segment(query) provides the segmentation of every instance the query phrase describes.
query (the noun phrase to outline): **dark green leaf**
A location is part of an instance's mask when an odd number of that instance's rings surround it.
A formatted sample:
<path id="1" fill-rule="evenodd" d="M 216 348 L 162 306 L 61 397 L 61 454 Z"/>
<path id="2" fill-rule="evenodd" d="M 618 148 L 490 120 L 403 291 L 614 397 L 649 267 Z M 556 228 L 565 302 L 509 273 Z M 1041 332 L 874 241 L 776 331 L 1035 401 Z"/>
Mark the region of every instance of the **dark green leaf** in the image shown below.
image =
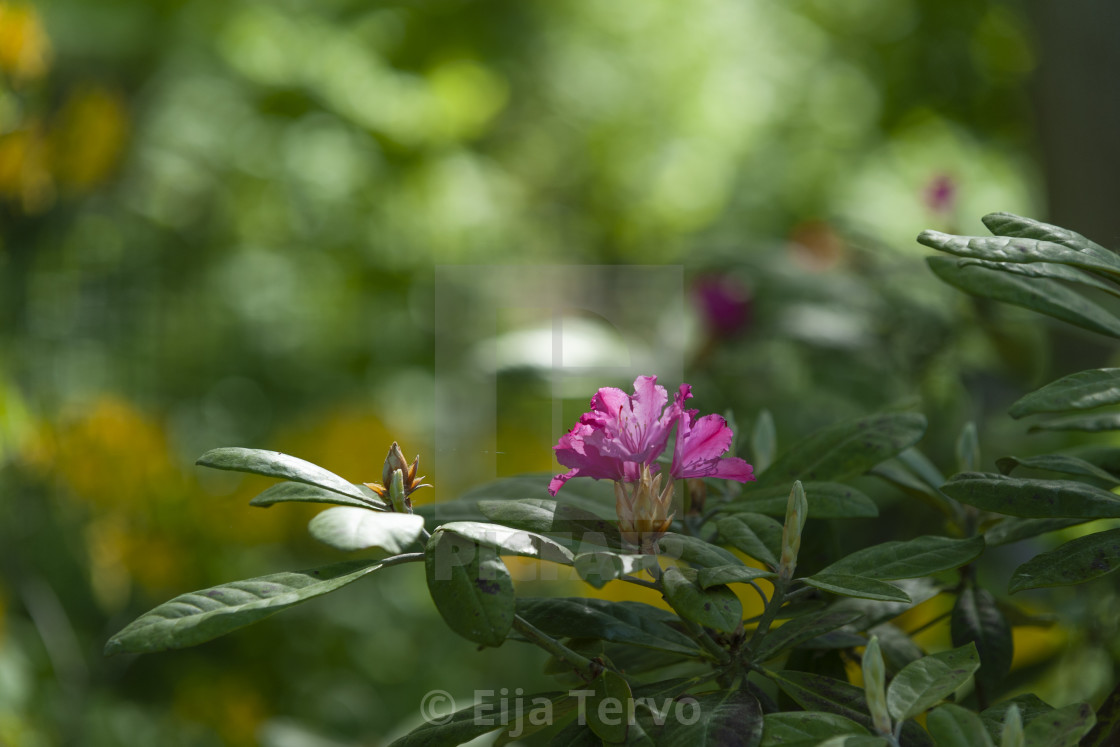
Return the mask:
<path id="1" fill-rule="evenodd" d="M 799 646 L 819 636 L 855 622 L 862 616 L 857 612 L 851 611 L 825 612 L 806 615 L 791 620 L 778 627 L 770 629 L 752 653 L 752 661 L 766 661 L 787 649 Z"/>
<path id="2" fill-rule="evenodd" d="M 840 680 L 820 675 L 791 670 L 785 670 L 778 672 L 764 671 L 765 675 L 774 681 L 782 691 L 807 711 L 821 711 L 841 716 L 868 729 L 872 727 L 863 689 Z"/>
<path id="3" fill-rule="evenodd" d="M 701 587 L 705 589 L 715 586 L 733 583 L 746 583 L 761 578 L 772 578 L 776 575 L 771 572 L 737 564 L 699 569 L 698 582 Z"/>
<path id="4" fill-rule="evenodd" d="M 1110 252 L 1090 252 L 1075 250 L 1061 244 L 1032 238 L 999 236 L 985 237 L 955 236 L 927 229 L 918 236 L 918 243 L 961 257 L 1000 263 L 1043 263 L 1070 266 L 1120 279 L 1120 259 Z"/>
<path id="5" fill-rule="evenodd" d="M 546 712 L 555 716 L 574 708 L 574 699 L 565 694 L 542 693 L 518 698 L 480 697 L 478 701 L 451 714 L 433 713 L 438 719 L 423 724 L 407 734 L 391 743 L 389 747 L 444 747 L 463 744 L 480 736 L 512 724 L 528 725 L 531 721 L 542 720 Z"/>
<path id="6" fill-rule="evenodd" d="M 880 462 L 893 456 L 917 442 L 925 431 L 926 421 L 922 415 L 909 413 L 882 413 L 824 428 L 797 442 L 786 451 L 759 477 L 755 487 L 780 487 L 787 491 L 795 479 L 805 482 L 840 481 L 863 473 Z M 810 507 L 815 517 L 821 516 L 814 505 Z"/>
<path id="7" fill-rule="evenodd" d="M 939 747 L 995 747 L 986 731 L 979 716 L 972 711 L 953 704 L 945 704 L 931 711 L 927 718 L 927 727 L 937 743 Z"/>
<path id="8" fill-rule="evenodd" d="M 917 716 L 964 685 L 981 664 L 975 647 L 972 643 L 949 651 L 930 655 L 908 665 L 895 676 L 888 689 L 887 696 L 888 707 L 892 716 L 899 721 Z"/>
<path id="9" fill-rule="evenodd" d="M 557 637 L 598 638 L 610 641 L 686 654 L 697 654 L 697 643 L 668 625 L 671 621 L 680 623 L 674 613 L 637 602 L 611 602 L 604 600 L 576 598 L 517 598 L 517 612 L 531 624 L 547 634 Z"/>
<path id="10" fill-rule="evenodd" d="M 995 546 L 1008 544 L 1087 522 L 1090 519 L 1027 519 L 1010 517 L 1001 520 L 985 532 L 984 537 L 988 546 Z"/>
<path id="11" fill-rule="evenodd" d="M 686 578 L 678 568 L 670 567 L 664 571 L 662 580 L 665 599 L 682 617 L 702 625 L 724 632 L 731 633 L 739 626 L 743 615 L 741 603 L 732 591 L 725 586 L 717 586 L 707 589 L 701 588 L 699 584 Z"/>
<path id="12" fill-rule="evenodd" d="M 1046 279 L 1021 277 L 946 257 L 929 257 L 926 262 L 941 280 L 970 294 L 1021 306 L 1095 332 L 1120 338 L 1120 320 L 1094 303 L 1074 291 Z"/>
<path id="13" fill-rule="evenodd" d="M 668 532 L 658 542 L 659 553 L 663 556 L 681 560 L 700 567 L 717 567 L 727 565 L 742 565 L 742 561 L 732 553 L 727 550 L 696 537 Z"/>
<path id="14" fill-rule="evenodd" d="M 325 503 L 369 509 L 374 508 L 387 509 L 387 505 L 371 490 L 362 485 L 354 485 L 353 487 L 367 496 L 365 501 L 311 484 L 296 482 L 282 482 L 274 485 L 259 494 L 250 501 L 250 505 L 261 507 L 269 507 L 280 502 L 302 502 Z"/>
<path id="15" fill-rule="evenodd" d="M 847 574 L 819 573 L 811 577 L 804 579 L 805 583 L 822 590 L 841 595 L 881 601 L 910 602 L 911 598 L 903 591 L 896 586 L 881 580 Z"/>
<path id="16" fill-rule="evenodd" d="M 629 685 L 623 677 L 609 670 L 605 670 L 591 683 L 593 694 L 588 698 L 586 710 L 586 720 L 592 731 L 606 743 L 612 744 L 625 742 L 627 738 L 631 692 Z"/>
<path id="17" fill-rule="evenodd" d="M 199 465 L 218 469 L 264 475 L 317 486 L 336 493 L 353 498 L 363 505 L 371 505 L 368 493 L 333 473 L 310 462 L 278 452 L 236 447 L 225 447 L 207 451 L 195 463 Z M 384 506 L 383 502 L 378 502 L 377 506 Z"/>
<path id="18" fill-rule="evenodd" d="M 815 519 L 856 518 L 870 518 L 878 515 L 877 505 L 862 492 L 841 483 L 821 482 L 810 482 L 803 485 L 809 501 L 810 514 Z M 721 510 L 728 512 L 750 512 L 775 516 L 785 516 L 790 488 L 788 484 L 780 487 L 753 490 L 734 502 L 721 505 Z"/>
<path id="19" fill-rule="evenodd" d="M 510 527 L 541 533 L 559 535 L 578 544 L 584 543 L 611 547 L 617 549 L 622 547 L 621 537 L 616 522 L 612 522 L 581 509 L 559 504 L 555 501 L 542 499 L 524 499 L 520 500 L 482 500 L 478 505 L 483 514 L 492 521 Z"/>
<path id="20" fill-rule="evenodd" d="M 1096 478 L 1112 485 L 1120 484 L 1119 478 L 1089 462 L 1070 455 L 1052 454 L 1025 458 L 1011 456 L 999 458 L 996 463 L 1002 474 L 1009 475 L 1017 467 L 1024 467 L 1028 468 Z"/>
<path id="21" fill-rule="evenodd" d="M 1054 418 L 1034 424 L 1028 430 L 1029 432 L 1052 431 L 1073 431 L 1096 432 L 1120 430 L 1120 413 L 1105 414 Z"/>
<path id="22" fill-rule="evenodd" d="M 941 592 L 941 587 L 928 577 L 918 579 L 904 579 L 893 582 L 892 586 L 902 589 L 908 596 L 910 601 L 879 601 L 849 597 L 836 600 L 829 606 L 829 610 L 854 610 L 859 612 L 865 617 L 853 627 L 860 630 L 867 630 L 894 618 L 917 605 L 932 598 Z"/>
<path id="23" fill-rule="evenodd" d="M 869 629 L 867 634 L 877 636 L 882 655 L 889 669 L 893 671 L 900 670 L 909 664 L 923 657 L 926 653 L 902 629 L 891 623 L 884 623 Z"/>
<path id="24" fill-rule="evenodd" d="M 365 550 L 375 550 L 378 557 L 382 558 L 402 553 L 420 537 L 424 527 L 424 519 L 416 515 L 387 512 L 375 512 L 365 508 L 340 506 L 327 509 L 316 515 L 309 523 L 309 532 L 315 539 L 337 549 L 346 551 Z"/>
<path id="25" fill-rule="evenodd" d="M 1012 593 L 1029 589 L 1082 583 L 1111 573 L 1120 568 L 1120 529 L 1111 529 L 1072 540 L 1051 551 L 1040 554 L 1018 567 L 1011 578 L 1008 590 Z"/>
<path id="26" fill-rule="evenodd" d="M 462 537 L 472 540 L 476 543 L 496 549 L 505 553 L 537 558 L 563 564 L 573 564 L 573 555 L 568 549 L 549 538 L 527 530 L 515 529 L 498 524 L 466 521 L 467 522 L 449 522 L 439 528 L 446 532 L 452 532 Z"/>
<path id="27" fill-rule="evenodd" d="M 1096 712 L 1096 724 L 1082 742 L 1082 747 L 1112 747 L 1120 742 L 1120 683 L 1117 683 Z"/>
<path id="28" fill-rule="evenodd" d="M 821 571 L 817 576 L 839 574 L 886 580 L 920 577 L 966 565 L 982 553 L 985 545 L 982 536 L 959 540 L 938 536 L 923 536 L 912 540 L 887 542 L 860 550 L 845 557 Z"/>
<path id="29" fill-rule="evenodd" d="M 968 259 L 958 261 L 961 266 L 975 265 L 984 268 L 1031 278 L 1051 279 L 1073 283 L 1093 288 L 1111 295 L 1120 297 L 1120 289 L 1072 266 L 1042 262 L 1030 263 L 1015 263 Z"/>
<path id="30" fill-rule="evenodd" d="M 626 575 L 639 573 L 645 570 L 658 567 L 657 555 L 620 554 L 607 552 L 588 552 L 574 557 L 574 567 L 581 578 L 597 588 L 601 588 L 610 581 Z"/>
<path id="31" fill-rule="evenodd" d="M 147 653 L 196 645 L 256 622 L 281 610 L 312 598 L 332 592 L 382 567 L 376 560 L 365 559 L 345 562 L 299 572 L 284 572 L 225 584 L 199 591 L 181 595 L 143 614 L 110 639 L 104 648 L 107 655 L 122 653 Z"/>
<path id="32" fill-rule="evenodd" d="M 867 729 L 854 721 L 832 713 L 812 711 L 798 711 L 794 712 L 771 713 L 764 715 L 764 727 L 761 747 L 785 747 L 791 745 L 816 745 L 824 739 L 839 735 L 868 735 Z"/>
<path id="33" fill-rule="evenodd" d="M 1025 747 L 1078 747 L 1082 737 L 1089 733 L 1095 723 L 1095 716 L 1091 707 L 1085 703 L 1075 703 L 1036 717 L 1025 724 L 1024 732 Z"/>
<path id="34" fill-rule="evenodd" d="M 869 474 L 884 480 L 910 496 L 918 499 L 948 517 L 957 517 L 962 510 L 959 504 L 941 493 L 938 488 L 944 481 L 944 477 L 934 486 L 930 485 L 926 480 L 914 474 L 898 460 L 889 460 L 874 467 Z"/>
<path id="35" fill-rule="evenodd" d="M 759 513 L 741 512 L 718 519 L 717 526 L 720 537 L 747 555 L 768 565 L 773 568 L 777 567 L 781 551 L 782 523 Z"/>
<path id="36" fill-rule="evenodd" d="M 694 713 L 682 709 L 682 714 L 687 713 L 688 719 L 668 718 L 662 736 L 657 740 L 658 747 L 757 747 L 761 742 L 763 730 L 763 715 L 758 702 L 753 696 L 741 691 L 732 692 L 724 691 L 686 697 L 698 704 L 699 717 L 693 720 Z"/>
<path id="37" fill-rule="evenodd" d="M 1027 518 L 1120 518 L 1120 498 L 1107 491 L 1074 481 L 1056 481 L 1012 478 L 992 473 L 962 473 L 954 477 L 941 488 L 943 492 L 961 502 L 987 510 Z"/>
<path id="38" fill-rule="evenodd" d="M 500 646 L 512 626 L 515 610 L 515 600 L 511 577 L 497 552 L 490 547 L 482 546 L 451 533 L 437 530 L 428 543 L 425 556 L 427 585 L 432 598 L 443 619 L 455 632 L 474 642 L 490 646 Z"/>
<path id="39" fill-rule="evenodd" d="M 961 431 L 956 444 L 958 471 L 963 472 L 979 469 L 980 461 L 979 439 L 974 422 L 968 422 Z"/>
<path id="40" fill-rule="evenodd" d="M 981 218 L 984 224 L 994 235 L 1034 239 L 1055 243 L 1092 256 L 1100 256 L 1111 254 L 1108 250 L 1083 236 L 1071 230 L 1032 219 L 1005 212 L 995 212 Z"/>
<path id="41" fill-rule="evenodd" d="M 959 647 L 971 642 L 975 644 L 982 665 L 976 675 L 976 682 L 989 699 L 1009 672 L 1013 654 L 1013 642 L 1011 628 L 999 608 L 994 597 L 986 589 L 969 584 L 959 593 L 950 617 L 950 628 L 952 645 Z"/>
<path id="42" fill-rule="evenodd" d="M 1028 693 L 1001 702 L 984 710 L 980 715 L 981 720 L 990 737 L 998 744 L 1000 740 L 1003 726 L 1008 709 L 1013 705 L 1018 708 L 1022 722 L 1025 723 L 1037 717 L 1054 711 L 1054 709 L 1036 696 Z"/>
<path id="43" fill-rule="evenodd" d="M 1105 368 L 1081 371 L 1059 379 L 1021 398 L 1010 408 L 1009 413 L 1014 419 L 1037 413 L 1090 409 L 1106 405 L 1120 403 L 1120 368 Z"/>

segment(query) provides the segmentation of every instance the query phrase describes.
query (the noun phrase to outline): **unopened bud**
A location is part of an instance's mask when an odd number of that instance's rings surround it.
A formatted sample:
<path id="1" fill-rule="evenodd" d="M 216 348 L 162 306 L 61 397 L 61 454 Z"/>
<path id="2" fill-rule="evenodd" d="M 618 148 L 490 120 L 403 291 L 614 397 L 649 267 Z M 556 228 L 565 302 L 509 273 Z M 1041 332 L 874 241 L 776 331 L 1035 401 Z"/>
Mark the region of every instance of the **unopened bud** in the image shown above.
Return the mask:
<path id="1" fill-rule="evenodd" d="M 411 502 L 406 494 L 404 482 L 404 473 L 399 468 L 393 471 L 388 491 L 391 503 L 395 512 L 404 513 L 412 513 Z"/>
<path id="2" fill-rule="evenodd" d="M 625 542 L 638 548 L 641 553 L 654 554 L 655 543 L 670 527 L 673 516 L 670 511 L 675 486 L 671 480 L 665 488 L 661 488 L 662 475 L 652 476 L 647 465 L 642 465 L 640 479 L 635 483 L 615 482 L 616 510 L 619 521 L 619 527 Z"/>
<path id="3" fill-rule="evenodd" d="M 394 471 L 400 470 L 406 477 L 409 470 L 409 466 L 401 449 L 398 443 L 394 441 L 389 449 L 388 453 L 384 461 L 382 475 L 382 484 L 387 487 L 391 485 Z"/>
<path id="4" fill-rule="evenodd" d="M 886 697 L 885 667 L 877 637 L 873 636 L 866 647 L 862 659 L 862 672 L 866 699 L 875 730 L 881 735 L 886 736 L 892 734 L 892 727 Z"/>
<path id="5" fill-rule="evenodd" d="M 807 501 L 803 487 L 800 481 L 796 481 L 790 494 L 787 504 L 787 509 L 783 527 L 781 559 L 779 569 L 779 578 L 783 583 L 787 583 L 792 579 L 800 546 L 802 530 L 807 517 L 808 509 Z"/>

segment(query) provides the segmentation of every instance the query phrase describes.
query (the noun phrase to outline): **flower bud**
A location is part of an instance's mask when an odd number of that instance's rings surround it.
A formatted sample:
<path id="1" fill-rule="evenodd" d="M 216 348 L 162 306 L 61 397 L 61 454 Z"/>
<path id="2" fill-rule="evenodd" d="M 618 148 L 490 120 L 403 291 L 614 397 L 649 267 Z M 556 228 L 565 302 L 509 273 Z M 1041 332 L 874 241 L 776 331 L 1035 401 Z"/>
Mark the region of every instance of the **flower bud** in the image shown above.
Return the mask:
<path id="1" fill-rule="evenodd" d="M 674 489 L 672 480 L 662 491 L 662 475 L 652 476 L 647 465 L 642 465 L 639 480 L 635 483 L 615 482 L 616 506 L 620 529 L 624 542 L 639 549 L 643 554 L 654 554 L 656 541 L 670 528 L 673 516 L 670 512 Z"/>
<path id="2" fill-rule="evenodd" d="M 880 649 L 877 637 L 873 636 L 866 647 L 862 659 L 862 670 L 866 700 L 875 730 L 881 735 L 889 735 L 893 732 L 886 698 L 885 665 Z"/>
<path id="3" fill-rule="evenodd" d="M 779 578 L 783 583 L 787 583 L 792 579 L 800 546 L 802 530 L 807 517 L 808 509 L 807 501 L 803 487 L 800 481 L 796 481 L 790 494 L 787 504 L 787 510 L 783 528 L 781 557 L 779 569 Z"/>
<path id="4" fill-rule="evenodd" d="M 403 452 L 395 441 L 390 448 L 383 464 L 382 483 L 367 483 L 365 484 L 381 498 L 388 501 L 394 511 L 411 513 L 411 493 L 422 487 L 431 487 L 431 485 L 422 483 L 423 476 L 417 477 L 416 473 L 418 468 L 419 455 L 410 466 L 406 461 Z M 399 478 L 400 482 L 399 497 L 394 491 L 395 483 Z"/>
<path id="5" fill-rule="evenodd" d="M 384 461 L 382 475 L 382 485 L 387 487 L 391 485 L 393 478 L 393 472 L 399 470 L 406 475 L 410 468 L 398 443 L 394 441 L 390 448 Z"/>

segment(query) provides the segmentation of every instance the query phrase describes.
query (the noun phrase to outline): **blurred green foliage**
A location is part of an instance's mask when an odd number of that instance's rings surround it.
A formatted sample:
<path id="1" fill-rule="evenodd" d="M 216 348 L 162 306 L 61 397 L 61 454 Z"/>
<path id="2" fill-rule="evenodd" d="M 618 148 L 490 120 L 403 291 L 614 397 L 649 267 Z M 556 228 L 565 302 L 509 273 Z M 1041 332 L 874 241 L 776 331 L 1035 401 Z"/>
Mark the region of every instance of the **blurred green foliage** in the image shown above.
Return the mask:
<path id="1" fill-rule="evenodd" d="M 675 3 L 639 0 L 329 2 L 4 0 L 0 10 L 0 742 L 15 744 L 374 744 L 413 725 L 421 695 L 437 683 L 461 682 L 457 695 L 539 679 L 540 661 L 505 649 L 482 656 L 444 632 L 420 582 L 368 583 L 255 630 L 189 653 L 107 662 L 98 653 L 109 632 L 173 592 L 327 558 L 305 538 L 306 511 L 245 507 L 262 483 L 197 473 L 190 462 L 210 447 L 241 444 L 293 452 L 356 481 L 377 479 L 382 451 L 396 438 L 410 455 L 432 449 L 433 267 L 441 263 L 680 264 L 689 283 L 709 271 L 731 280 L 753 305 L 742 329 L 715 333 L 695 308 L 686 371 L 708 409 L 732 407 L 743 430 L 767 407 L 785 441 L 832 420 L 921 396 L 946 459 L 960 424 L 1014 399 L 999 386 L 1038 380 L 1048 366 L 1045 334 L 1039 327 L 992 321 L 927 275 L 912 237 L 923 227 L 973 231 L 972 218 L 994 209 L 1037 215 L 1040 186 L 1024 86 L 1036 62 L 1029 24 L 1017 3 L 917 0 Z M 504 472 L 549 468 L 550 442 L 505 461 Z M 531 397 L 548 393 L 539 375 L 504 371 L 503 385 Z M 509 440 L 519 440 L 519 414 L 503 410 Z"/>

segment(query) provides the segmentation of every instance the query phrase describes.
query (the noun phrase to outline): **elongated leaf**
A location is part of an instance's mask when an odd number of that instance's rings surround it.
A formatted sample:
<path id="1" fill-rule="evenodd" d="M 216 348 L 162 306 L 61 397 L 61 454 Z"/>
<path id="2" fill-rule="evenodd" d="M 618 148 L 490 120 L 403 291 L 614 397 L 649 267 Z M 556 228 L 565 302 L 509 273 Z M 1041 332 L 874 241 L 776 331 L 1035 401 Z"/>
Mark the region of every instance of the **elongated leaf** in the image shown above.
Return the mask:
<path id="1" fill-rule="evenodd" d="M 815 745 L 827 738 L 839 735 L 868 735 L 867 729 L 854 721 L 832 713 L 817 711 L 799 711 L 795 712 L 767 713 L 764 717 L 764 726 L 761 747 L 782 747 L 786 745 Z"/>
<path id="2" fill-rule="evenodd" d="M 578 545 L 583 544 L 606 546 L 618 549 L 622 547 L 622 541 L 616 522 L 612 522 L 581 509 L 559 504 L 555 501 L 540 499 L 524 499 L 520 500 L 483 500 L 478 503 L 479 508 L 486 517 L 496 523 L 519 529 L 569 538 Z"/>
<path id="3" fill-rule="evenodd" d="M 841 716 L 867 729 L 872 727 L 871 718 L 868 712 L 863 689 L 847 682 L 821 675 L 791 670 L 785 670 L 778 672 L 766 671 L 762 672 L 775 682 L 781 690 L 807 711 L 820 711 Z"/>
<path id="4" fill-rule="evenodd" d="M 942 491 L 960 502 L 991 511 L 1027 518 L 1120 518 L 1120 498 L 1109 492 L 1078 482 L 1010 478 L 999 474 L 987 473 L 960 473 L 942 487 Z"/>
<path id="5" fill-rule="evenodd" d="M 195 463 L 199 465 L 218 469 L 264 475 L 317 486 L 329 491 L 353 498 L 363 505 L 371 505 L 371 499 L 359 487 L 331 472 L 310 462 L 278 452 L 236 447 L 225 447 L 207 451 Z M 378 507 L 384 506 L 383 502 L 378 502 Z"/>
<path id="6" fill-rule="evenodd" d="M 725 586 L 717 586 L 706 589 L 685 577 L 678 568 L 670 567 L 664 573 L 662 578 L 664 595 L 669 604 L 683 617 L 699 624 L 724 632 L 731 633 L 739 626 L 743 616 L 742 604 L 732 591 Z"/>
<path id="7" fill-rule="evenodd" d="M 1013 404 L 1008 413 L 1014 418 L 1018 418 L 1038 413 L 1090 409 L 1106 405 L 1120 403 L 1120 368 L 1104 368 L 1083 371 L 1061 378 L 1023 397 Z"/>
<path id="8" fill-rule="evenodd" d="M 1120 337 L 1120 320 L 1099 306 L 1077 293 L 1046 279 L 1022 277 L 947 257 L 929 257 L 926 261 L 935 274 L 945 282 L 972 295 L 988 298 L 1023 307 L 1111 337 Z"/>
<path id="9" fill-rule="evenodd" d="M 810 503 L 811 516 L 815 519 L 855 518 L 870 518 L 878 515 L 878 508 L 872 500 L 860 491 L 840 483 L 824 482 L 810 482 L 803 485 Z M 736 501 L 721 505 L 721 510 L 729 513 L 748 512 L 784 517 L 791 485 L 783 486 L 752 491 Z"/>
<path id="10" fill-rule="evenodd" d="M 897 720 L 912 718 L 920 714 L 964 685 L 981 664 L 975 646 L 971 644 L 925 657 L 907 666 L 896 675 L 887 692 L 888 707 L 892 716 Z"/>
<path id="11" fill-rule="evenodd" d="M 683 719 L 668 718 L 662 734 L 657 742 L 658 747 L 757 747 L 761 742 L 764 726 L 762 710 L 756 698 L 742 691 L 730 692 L 724 691 L 690 696 L 699 706 L 699 718 L 692 720 L 693 713 L 689 713 L 688 723 Z"/>
<path id="12" fill-rule="evenodd" d="M 1040 262 L 1027 264 L 969 259 L 963 259 L 958 263 L 962 266 L 976 265 L 984 268 L 1031 278 L 1042 278 L 1059 280 L 1089 287 L 1120 298 L 1120 290 L 1116 286 L 1101 280 L 1097 277 L 1072 266 Z"/>
<path id="13" fill-rule="evenodd" d="M 830 565 L 817 575 L 843 574 L 885 580 L 920 577 L 966 565 L 982 553 L 985 545 L 982 537 L 959 540 L 937 536 L 925 536 L 906 541 L 887 542 L 857 551 Z"/>
<path id="14" fill-rule="evenodd" d="M 628 726 L 628 708 L 631 701 L 631 690 L 625 679 L 618 674 L 609 670 L 605 670 L 591 683 L 593 694 L 589 699 L 586 711 L 586 720 L 592 731 L 606 743 L 611 744 L 623 743 L 627 740 Z"/>
<path id="15" fill-rule="evenodd" d="M 446 532 L 451 532 L 485 546 L 491 547 L 505 553 L 541 559 L 563 564 L 573 564 L 573 555 L 570 550 L 547 537 L 533 532 L 490 523 L 465 521 L 466 522 L 450 522 L 439 527 Z"/>
<path id="16" fill-rule="evenodd" d="M 958 472 L 973 471 L 979 468 L 980 460 L 979 439 L 975 423 L 970 421 L 963 428 L 958 438 L 956 445 Z"/>
<path id="17" fill-rule="evenodd" d="M 274 485 L 259 494 L 250 501 L 250 505 L 266 508 L 280 502 L 303 502 L 335 504 L 366 509 L 387 510 L 388 506 L 371 490 L 361 485 L 354 485 L 355 489 L 367 495 L 365 501 L 311 484 L 295 482 L 282 482 Z"/>
<path id="18" fill-rule="evenodd" d="M 975 644 L 982 665 L 976 675 L 977 686 L 981 688 L 989 699 L 1009 672 L 1013 654 L 1013 643 L 1011 627 L 1004 617 L 994 597 L 986 589 L 969 584 L 959 594 L 953 608 L 950 619 L 951 644 L 958 647 L 971 643 Z"/>
<path id="19" fill-rule="evenodd" d="M 898 460 L 889 460 L 873 468 L 869 474 L 884 480 L 910 496 L 914 497 L 950 518 L 962 516 L 962 508 L 957 502 L 942 494 L 938 488 L 944 481 L 943 476 L 935 486 L 931 485 L 924 479 L 914 474 Z"/>
<path id="20" fill-rule="evenodd" d="M 425 555 L 426 578 L 430 595 L 444 620 L 455 632 L 474 642 L 490 646 L 500 646 L 511 628 L 515 612 L 515 602 L 512 580 L 506 567 L 494 548 L 479 545 L 438 529 L 429 540 Z"/>
<path id="21" fill-rule="evenodd" d="M 522 597 L 517 599 L 517 612 L 535 627 L 552 636 L 578 638 L 599 638 L 610 641 L 686 654 L 698 654 L 697 643 L 668 625 L 679 619 L 671 612 L 637 602 L 610 602 L 605 600 L 577 598 L 530 598 Z"/>
<path id="22" fill-rule="evenodd" d="M 715 586 L 733 583 L 746 583 L 761 578 L 775 578 L 775 573 L 746 566 L 740 564 L 719 566 L 699 569 L 698 582 L 701 587 L 705 589 Z"/>
<path id="23" fill-rule="evenodd" d="M 147 653 L 197 645 L 258 621 L 303 601 L 332 592 L 357 580 L 381 567 L 376 560 L 365 559 L 335 564 L 298 572 L 284 572 L 230 583 L 178 596 L 142 615 L 110 639 L 104 648 L 107 655 L 122 653 Z"/>
<path id="24" fill-rule="evenodd" d="M 765 661 L 787 649 L 796 647 L 819 636 L 855 622 L 862 616 L 858 612 L 848 611 L 831 612 L 826 611 L 820 613 L 805 615 L 791 620 L 776 628 L 769 630 L 753 652 L 752 660 Z"/>
<path id="25" fill-rule="evenodd" d="M 659 553 L 665 557 L 678 559 L 700 567 L 715 567 L 727 565 L 743 565 L 741 561 L 733 554 L 724 548 L 714 545 L 696 537 L 669 532 L 664 535 L 658 542 Z"/>
<path id="26" fill-rule="evenodd" d="M 980 715 L 981 720 L 990 737 L 998 744 L 1009 709 L 1014 705 L 1018 711 L 1022 722 L 1028 722 L 1036 718 L 1053 712 L 1055 709 L 1036 696 L 1028 693 L 1003 701 L 984 710 Z"/>
<path id="27" fill-rule="evenodd" d="M 1087 703 L 1076 703 L 1055 710 L 1047 714 L 1035 718 L 1028 722 L 1024 729 L 1024 740 L 1026 747 L 1078 747 L 1082 737 L 1089 733 L 1096 721 L 1092 708 Z"/>
<path id="28" fill-rule="evenodd" d="M 402 553 L 421 536 L 425 519 L 416 515 L 386 512 L 375 512 L 362 508 L 340 506 L 322 511 L 309 522 L 309 532 L 315 539 L 343 551 L 374 550 L 380 558 Z"/>
<path id="29" fill-rule="evenodd" d="M 1052 431 L 1073 431 L 1096 432 L 1120 430 L 1120 413 L 1103 414 L 1054 418 L 1031 425 L 1028 432 Z"/>
<path id="30" fill-rule="evenodd" d="M 756 473 L 763 473 L 773 462 L 776 451 L 776 431 L 773 417 L 769 410 L 763 409 L 759 414 L 751 434 L 751 451 L 753 467 Z"/>
<path id="31" fill-rule="evenodd" d="M 1112 254 L 1108 250 L 1083 236 L 1071 230 L 1007 212 L 994 212 L 983 217 L 982 222 L 994 235 L 1035 239 L 1054 243 L 1094 256 Z"/>
<path id="32" fill-rule="evenodd" d="M 845 596 L 884 601 L 904 602 L 908 603 L 912 600 L 905 592 L 893 585 L 881 580 L 847 574 L 827 573 L 819 573 L 804 579 L 805 583 L 822 590 Z"/>
<path id="33" fill-rule="evenodd" d="M 805 482 L 838 481 L 861 474 L 917 442 L 925 431 L 927 421 L 922 415 L 909 413 L 882 413 L 824 428 L 797 442 L 779 456 L 772 466 L 761 474 L 753 488 L 781 487 L 788 491 L 790 484 L 799 479 Z M 818 517 L 822 515 L 812 506 L 813 515 Z"/>
<path id="34" fill-rule="evenodd" d="M 1010 475 L 1015 468 L 1019 467 L 1092 477 L 1112 485 L 1120 484 L 1120 478 L 1104 470 L 1089 462 L 1070 455 L 1055 454 L 1023 458 L 1011 456 L 1000 458 L 995 462 L 1003 475 Z"/>
<path id="35" fill-rule="evenodd" d="M 972 711 L 953 704 L 945 704 L 931 711 L 927 718 L 927 727 L 937 743 L 939 747 L 994 747 L 992 740 L 986 731 L 979 716 Z"/>
<path id="36" fill-rule="evenodd" d="M 1008 590 L 1012 593 L 1028 589 L 1077 584 L 1107 575 L 1120 568 L 1120 529 L 1112 529 L 1074 539 L 1051 551 L 1040 554 L 1018 567 L 1013 574 Z"/>
<path id="37" fill-rule="evenodd" d="M 984 537 L 988 546 L 997 546 L 1012 543 L 1087 522 L 1090 519 L 1070 519 L 1066 518 L 1054 519 L 1037 519 L 1009 517 L 1001 520 L 985 532 Z"/>
<path id="38" fill-rule="evenodd" d="M 555 717 L 575 708 L 575 700 L 566 693 L 540 693 L 516 698 L 506 698 L 495 696 L 479 696 L 476 702 L 451 714 L 444 712 L 424 713 L 434 718 L 391 743 L 389 747 L 443 747 L 462 744 L 511 724 L 526 727 L 532 719 L 543 719 L 545 713 L 551 713 Z"/>
<path id="39" fill-rule="evenodd" d="M 852 597 L 840 598 L 827 607 L 832 611 L 845 610 L 859 611 L 865 617 L 855 624 L 856 629 L 867 630 L 890 620 L 919 604 L 932 598 L 941 592 L 941 587 L 928 577 L 916 579 L 904 579 L 892 582 L 889 585 L 900 589 L 907 594 L 909 601 L 893 601 L 871 600 Z"/>
<path id="40" fill-rule="evenodd" d="M 764 515 L 746 512 L 726 516 L 718 520 L 717 527 L 721 538 L 749 556 L 766 564 L 772 568 L 776 568 L 781 551 L 782 523 Z"/>
<path id="41" fill-rule="evenodd" d="M 601 588 L 610 581 L 626 575 L 638 573 L 658 566 L 657 556 L 653 555 L 620 554 L 607 552 L 589 552 L 574 557 L 574 567 L 581 578 L 597 588 Z"/>
<path id="42" fill-rule="evenodd" d="M 1001 236 L 985 237 L 955 236 L 927 229 L 918 236 L 918 243 L 961 257 L 1004 263 L 1045 263 L 1070 266 L 1120 279 L 1120 259 L 1110 252 L 1092 253 L 1072 249 L 1064 245 L 1034 238 Z"/>

